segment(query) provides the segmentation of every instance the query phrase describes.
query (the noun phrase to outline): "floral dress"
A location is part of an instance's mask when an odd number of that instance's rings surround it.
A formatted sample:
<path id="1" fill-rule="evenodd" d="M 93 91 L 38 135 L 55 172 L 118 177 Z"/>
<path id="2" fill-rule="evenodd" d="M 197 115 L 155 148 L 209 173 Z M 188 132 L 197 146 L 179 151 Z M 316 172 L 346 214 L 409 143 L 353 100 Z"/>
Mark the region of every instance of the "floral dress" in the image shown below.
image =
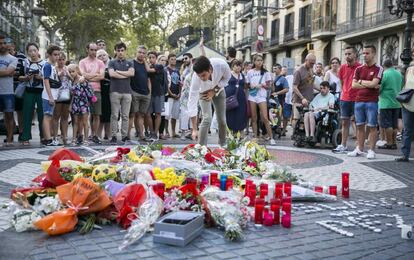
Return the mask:
<path id="1" fill-rule="evenodd" d="M 73 98 L 72 103 L 72 113 L 75 114 L 86 114 L 90 112 L 91 100 L 93 96 L 93 91 L 91 87 L 88 83 L 84 82 L 86 83 L 78 83 L 73 86 L 72 91 Z"/>

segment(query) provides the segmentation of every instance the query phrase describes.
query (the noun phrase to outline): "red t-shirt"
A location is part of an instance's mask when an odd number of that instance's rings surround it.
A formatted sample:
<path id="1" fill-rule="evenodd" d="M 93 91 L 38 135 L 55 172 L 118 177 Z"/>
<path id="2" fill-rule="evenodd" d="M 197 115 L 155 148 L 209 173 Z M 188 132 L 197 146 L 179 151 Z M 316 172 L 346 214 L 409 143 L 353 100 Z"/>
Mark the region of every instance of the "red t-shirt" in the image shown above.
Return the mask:
<path id="1" fill-rule="evenodd" d="M 354 79 L 358 81 L 359 80 L 364 80 L 371 81 L 375 78 L 377 78 L 381 81 L 382 76 L 383 72 L 383 68 L 377 64 L 373 64 L 371 67 L 365 64 L 360 66 L 355 70 L 355 72 Z M 358 102 L 378 102 L 379 93 L 379 89 L 369 88 L 361 88 L 363 89 L 358 89 L 357 95 L 355 101 Z"/>
<path id="2" fill-rule="evenodd" d="M 346 64 L 341 65 L 338 75 L 339 78 L 342 82 L 342 86 L 341 95 L 340 99 L 343 101 L 355 101 L 358 89 L 352 89 L 352 81 L 357 67 L 361 66 L 361 64 L 357 62 L 355 62 L 353 66 L 348 66 L 350 65 Z"/>

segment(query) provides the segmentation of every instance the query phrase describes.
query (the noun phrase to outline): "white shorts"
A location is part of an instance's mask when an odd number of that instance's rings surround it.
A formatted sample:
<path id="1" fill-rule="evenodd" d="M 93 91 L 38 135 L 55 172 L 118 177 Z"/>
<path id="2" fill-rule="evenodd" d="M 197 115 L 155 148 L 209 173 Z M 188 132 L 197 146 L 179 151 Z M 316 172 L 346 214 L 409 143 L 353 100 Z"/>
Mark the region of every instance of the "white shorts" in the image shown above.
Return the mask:
<path id="1" fill-rule="evenodd" d="M 188 130 L 189 128 L 190 116 L 189 118 L 188 111 L 186 109 L 182 108 L 180 110 L 180 114 L 179 118 L 180 122 L 180 129 L 183 130 Z"/>
<path id="2" fill-rule="evenodd" d="M 172 98 L 168 98 L 168 103 L 169 103 L 168 107 L 170 111 L 169 110 L 169 114 L 167 118 L 168 120 L 173 119 L 179 120 L 180 114 L 180 100 L 177 100 Z"/>
<path id="3" fill-rule="evenodd" d="M 267 90 L 262 88 L 257 92 L 256 96 L 253 96 L 249 94 L 248 100 L 257 104 L 264 102 L 267 102 Z"/>

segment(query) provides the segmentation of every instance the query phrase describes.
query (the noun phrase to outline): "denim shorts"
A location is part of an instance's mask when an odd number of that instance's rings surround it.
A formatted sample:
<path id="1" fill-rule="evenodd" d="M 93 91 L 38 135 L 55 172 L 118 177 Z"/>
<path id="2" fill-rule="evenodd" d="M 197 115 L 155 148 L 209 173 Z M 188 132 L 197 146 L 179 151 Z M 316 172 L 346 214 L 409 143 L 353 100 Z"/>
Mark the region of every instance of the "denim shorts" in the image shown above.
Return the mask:
<path id="1" fill-rule="evenodd" d="M 6 94 L 4 95 L 0 95 L 0 112 L 14 112 L 15 108 L 15 95 L 13 94 Z"/>
<path id="2" fill-rule="evenodd" d="M 376 127 L 378 124 L 378 103 L 376 102 L 355 102 L 355 118 L 356 124 L 357 126 L 366 124 L 367 126 L 372 127 Z"/>
<path id="3" fill-rule="evenodd" d="M 48 100 L 44 99 L 42 99 L 43 113 L 45 115 L 53 116 L 53 114 L 55 106 L 52 106 L 50 105 Z"/>
<path id="4" fill-rule="evenodd" d="M 292 104 L 290 104 L 284 103 L 283 106 L 283 117 L 289 119 L 291 118 L 292 114 Z"/>
<path id="5" fill-rule="evenodd" d="M 342 119 L 349 119 L 353 114 L 354 116 L 354 102 L 352 101 L 340 101 L 340 115 Z"/>

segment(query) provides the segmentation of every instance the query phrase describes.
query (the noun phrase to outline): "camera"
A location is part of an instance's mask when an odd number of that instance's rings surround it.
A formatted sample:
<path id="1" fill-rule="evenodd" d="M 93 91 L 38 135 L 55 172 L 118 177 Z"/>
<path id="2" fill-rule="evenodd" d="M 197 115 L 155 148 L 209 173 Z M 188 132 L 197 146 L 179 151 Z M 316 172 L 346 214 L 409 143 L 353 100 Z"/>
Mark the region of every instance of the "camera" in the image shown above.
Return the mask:
<path id="1" fill-rule="evenodd" d="M 413 233 L 412 226 L 410 225 L 402 225 L 401 230 L 401 237 L 404 239 L 413 239 Z"/>
<path id="2" fill-rule="evenodd" d="M 28 73 L 28 75 L 37 75 L 41 72 L 38 70 L 30 70 Z"/>

